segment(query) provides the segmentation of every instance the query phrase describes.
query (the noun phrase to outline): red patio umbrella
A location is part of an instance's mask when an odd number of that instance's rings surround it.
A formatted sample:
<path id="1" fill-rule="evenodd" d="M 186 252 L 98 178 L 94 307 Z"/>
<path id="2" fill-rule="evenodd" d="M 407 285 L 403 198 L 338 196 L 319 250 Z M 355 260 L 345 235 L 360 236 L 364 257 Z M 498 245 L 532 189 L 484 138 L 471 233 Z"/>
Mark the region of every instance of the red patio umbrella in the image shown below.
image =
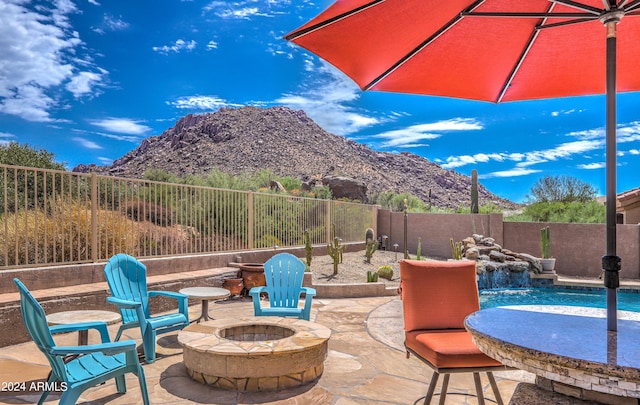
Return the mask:
<path id="1" fill-rule="evenodd" d="M 497 102 L 585 95 L 606 93 L 607 251 L 603 257 L 604 283 L 607 288 L 607 326 L 610 331 L 617 330 L 617 302 L 616 293 L 619 283 L 620 259 L 616 253 L 616 92 L 640 90 L 640 18 L 640 0 L 339 0 L 322 13 L 285 37 L 321 57 L 351 77 L 362 89 L 443 96 Z M 617 36 L 621 53 L 616 56 Z"/>

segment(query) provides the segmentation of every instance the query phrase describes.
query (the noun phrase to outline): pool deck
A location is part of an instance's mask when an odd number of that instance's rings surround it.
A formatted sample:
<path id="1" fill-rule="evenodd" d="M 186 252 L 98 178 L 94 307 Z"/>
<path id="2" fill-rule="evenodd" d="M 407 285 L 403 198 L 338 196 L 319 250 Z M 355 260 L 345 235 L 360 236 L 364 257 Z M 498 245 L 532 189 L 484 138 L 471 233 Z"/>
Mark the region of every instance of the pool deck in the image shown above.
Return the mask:
<path id="1" fill-rule="evenodd" d="M 221 390 L 200 384 L 190 379 L 182 362 L 182 349 L 177 342 L 177 332 L 158 336 L 158 361 L 144 366 L 151 404 L 191 404 L 196 403 L 225 405 L 257 403 L 264 404 L 321 404 L 344 405 L 371 404 L 407 404 L 422 403 L 432 372 L 418 360 L 413 357 L 406 359 L 403 344 L 404 337 L 401 302 L 396 295 L 383 297 L 314 299 L 311 320 L 330 327 L 332 331 L 324 372 L 318 380 L 303 386 L 274 392 L 242 393 Z M 33 382 L 44 381 L 50 369 L 45 359 L 32 342 L 0 348 L 0 384 L 26 382 L 28 388 Z M 517 371 L 495 373 L 504 402 L 516 405 L 546 404 L 554 393 L 541 393 L 533 384 L 535 377 L 532 373 Z M 77 404 L 140 404 L 140 393 L 135 377 L 127 376 L 128 391 L 123 395 L 117 394 L 113 380 L 86 391 Z M 447 404 L 476 404 L 474 383 L 471 375 L 452 375 L 448 390 L 459 394 L 447 396 Z M 250 299 L 235 298 L 215 303 L 209 310 L 214 318 L 235 318 L 254 314 Z M 34 404 L 41 393 L 30 390 L 12 393 L 0 389 L 0 404 Z M 602 287 L 602 280 L 572 279 L 558 276 L 555 285 Z M 76 345 L 78 335 L 70 333 L 57 336 L 56 341 L 62 345 Z M 139 330 L 131 329 L 126 331 L 122 339 L 133 339 L 141 343 Z M 192 320 L 200 315 L 201 305 L 192 305 L 189 309 Z M 622 281 L 623 287 L 640 290 L 640 282 Z M 585 404 L 590 402 L 564 397 L 562 404 Z M 58 403 L 59 395 L 51 394 L 45 404 Z M 493 398 L 490 386 L 483 376 L 487 398 Z M 109 326 L 111 337 L 115 336 L 118 324 Z M 97 336 L 89 333 L 89 343 L 97 341 Z"/>
<path id="2" fill-rule="evenodd" d="M 190 379 L 182 362 L 182 349 L 177 343 L 177 333 L 161 335 L 158 340 L 158 359 L 152 364 L 144 365 L 150 400 L 152 404 L 288 404 L 327 404 L 344 405 L 367 404 L 420 404 L 427 390 L 427 383 L 431 377 L 431 370 L 414 357 L 406 359 L 403 347 L 403 327 L 401 302 L 397 296 L 347 299 L 314 299 L 311 319 L 331 328 L 332 332 L 324 372 L 317 381 L 299 387 L 273 392 L 243 393 L 218 389 L 203 385 Z M 49 371 L 49 366 L 41 353 L 29 342 L 0 349 L 0 382 L 36 381 L 44 379 Z M 140 393 L 136 379 L 132 376 L 127 376 L 127 394 L 117 395 L 113 380 L 85 392 L 77 404 L 140 404 Z M 475 404 L 474 383 L 471 375 L 452 375 L 448 390 L 459 394 L 447 396 L 447 404 Z M 251 300 L 245 299 L 230 299 L 211 306 L 211 313 L 216 319 L 249 316 L 253 313 Z M 507 404 L 520 381 L 533 382 L 533 375 L 522 370 L 496 373 L 501 394 Z M 27 391 L 19 393 L 0 392 L 0 404 L 19 404 L 36 403 L 40 393 Z M 76 344 L 77 336 L 73 334 L 60 335 L 60 344 Z M 494 398 L 489 384 L 483 375 L 486 398 Z M 139 332 L 129 329 L 125 338 L 133 338 L 140 342 Z M 200 305 L 192 305 L 189 314 L 195 316 L 200 314 Z M 55 404 L 60 396 L 51 394 L 45 404 Z M 95 342 L 98 337 L 90 332 L 89 342 Z M 109 327 L 113 337 L 118 325 L 113 325 Z"/>
<path id="3" fill-rule="evenodd" d="M 559 286 L 592 288 L 604 288 L 603 281 L 602 279 L 584 278 L 574 278 L 558 276 L 554 281 L 554 286 Z M 640 291 L 640 281 L 634 280 L 621 280 L 619 290 L 629 290 Z"/>

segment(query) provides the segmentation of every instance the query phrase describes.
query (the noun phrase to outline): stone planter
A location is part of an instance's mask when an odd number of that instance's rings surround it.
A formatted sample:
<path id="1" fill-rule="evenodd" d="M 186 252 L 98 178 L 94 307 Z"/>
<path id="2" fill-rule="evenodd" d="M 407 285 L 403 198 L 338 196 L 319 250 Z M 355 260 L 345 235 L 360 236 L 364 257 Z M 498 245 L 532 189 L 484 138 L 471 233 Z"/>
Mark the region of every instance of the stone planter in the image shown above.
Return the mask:
<path id="1" fill-rule="evenodd" d="M 230 294 L 236 296 L 241 294 L 243 289 L 244 289 L 244 282 L 242 278 L 226 278 L 223 283 L 222 287 L 230 291 Z"/>
<path id="2" fill-rule="evenodd" d="M 541 258 L 540 260 L 542 267 L 543 273 L 554 273 L 555 271 L 555 265 L 556 259 L 554 258 Z"/>
<path id="3" fill-rule="evenodd" d="M 248 292 L 251 288 L 261 286 L 266 286 L 266 278 L 264 272 L 264 264 L 258 263 L 242 263 L 238 265 L 241 270 L 242 278 L 244 283 L 244 287 Z"/>

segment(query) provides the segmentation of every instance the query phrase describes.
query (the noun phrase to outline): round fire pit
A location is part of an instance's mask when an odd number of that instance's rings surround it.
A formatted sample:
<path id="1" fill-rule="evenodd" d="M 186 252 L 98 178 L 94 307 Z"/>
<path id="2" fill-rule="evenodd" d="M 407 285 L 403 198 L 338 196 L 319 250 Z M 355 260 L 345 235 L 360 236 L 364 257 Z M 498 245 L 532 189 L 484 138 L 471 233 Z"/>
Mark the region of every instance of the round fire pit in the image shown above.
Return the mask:
<path id="1" fill-rule="evenodd" d="M 247 317 L 238 319 L 219 319 L 191 325 L 179 332 L 178 339 L 183 348 L 184 363 L 191 378 L 201 383 L 224 389 L 242 391 L 274 391 L 304 384 L 319 378 L 324 368 L 323 363 L 327 355 L 328 343 L 331 333 L 330 329 L 316 323 L 292 318 L 270 317 Z"/>

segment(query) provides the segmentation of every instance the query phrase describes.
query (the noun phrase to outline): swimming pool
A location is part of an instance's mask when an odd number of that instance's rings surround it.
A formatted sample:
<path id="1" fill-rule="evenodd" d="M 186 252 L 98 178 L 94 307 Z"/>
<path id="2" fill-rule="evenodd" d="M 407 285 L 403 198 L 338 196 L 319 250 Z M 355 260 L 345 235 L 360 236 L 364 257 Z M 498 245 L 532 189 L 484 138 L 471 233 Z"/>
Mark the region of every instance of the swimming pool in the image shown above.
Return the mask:
<path id="1" fill-rule="evenodd" d="M 564 289 L 565 288 L 542 288 L 538 289 L 502 289 L 480 290 L 480 305 L 482 309 L 500 306 L 515 305 L 557 305 L 580 306 L 599 308 L 606 308 L 606 293 L 604 289 L 596 290 Z M 640 294 L 636 293 L 622 292 L 618 291 L 618 309 L 629 311 L 640 312 Z"/>

